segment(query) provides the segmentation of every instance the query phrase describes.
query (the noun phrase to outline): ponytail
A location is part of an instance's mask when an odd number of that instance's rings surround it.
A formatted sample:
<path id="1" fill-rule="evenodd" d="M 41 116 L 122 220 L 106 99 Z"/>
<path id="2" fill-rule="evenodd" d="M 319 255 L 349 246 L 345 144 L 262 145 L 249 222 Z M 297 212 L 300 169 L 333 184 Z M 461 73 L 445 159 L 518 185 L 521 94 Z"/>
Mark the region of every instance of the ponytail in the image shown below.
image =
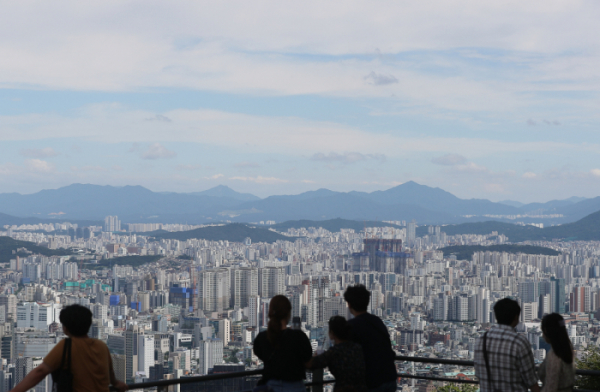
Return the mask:
<path id="1" fill-rule="evenodd" d="M 573 363 L 573 348 L 569 337 L 567 331 L 564 319 L 560 314 L 552 313 L 544 316 L 541 323 L 541 327 L 544 334 L 548 337 L 553 352 L 566 363 L 569 364 Z"/>
<path id="2" fill-rule="evenodd" d="M 268 323 L 267 336 L 272 345 L 276 345 L 279 335 L 282 330 L 282 326 L 281 325 L 282 321 L 288 321 L 291 314 L 291 304 L 288 298 L 282 295 L 276 295 L 271 300 L 269 306 L 269 311 L 268 313 L 269 319 Z"/>

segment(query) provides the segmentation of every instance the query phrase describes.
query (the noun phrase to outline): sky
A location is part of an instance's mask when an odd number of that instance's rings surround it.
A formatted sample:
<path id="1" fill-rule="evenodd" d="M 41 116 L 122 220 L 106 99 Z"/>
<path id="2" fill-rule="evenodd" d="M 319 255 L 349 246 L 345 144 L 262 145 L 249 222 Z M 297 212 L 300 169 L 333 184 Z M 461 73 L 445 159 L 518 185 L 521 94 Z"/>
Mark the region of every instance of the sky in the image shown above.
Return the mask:
<path id="1" fill-rule="evenodd" d="M 142 185 L 154 191 L 197 192 L 222 184 L 263 197 L 326 188 L 338 191 L 386 189 L 410 181 L 446 190 L 460 197 L 530 202 L 600 194 L 600 1 L 487 1 L 320 1 L 286 2 L 265 0 L 216 2 L 118 1 L 87 2 L 2 1 L 0 17 L 0 192 L 30 193 L 77 183 L 108 185 Z"/>

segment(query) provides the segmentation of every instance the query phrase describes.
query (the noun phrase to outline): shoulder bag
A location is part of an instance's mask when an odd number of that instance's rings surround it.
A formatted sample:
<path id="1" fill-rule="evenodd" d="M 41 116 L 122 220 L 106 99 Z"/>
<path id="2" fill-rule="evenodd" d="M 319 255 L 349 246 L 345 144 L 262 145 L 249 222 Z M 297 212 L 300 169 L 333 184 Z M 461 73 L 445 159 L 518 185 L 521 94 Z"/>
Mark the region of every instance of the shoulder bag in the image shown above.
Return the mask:
<path id="1" fill-rule="evenodd" d="M 68 338 L 64 340 L 64 345 L 62 359 L 60 367 L 52 373 L 53 385 L 53 392 L 73 392 L 73 375 L 71 369 L 72 338 Z"/>

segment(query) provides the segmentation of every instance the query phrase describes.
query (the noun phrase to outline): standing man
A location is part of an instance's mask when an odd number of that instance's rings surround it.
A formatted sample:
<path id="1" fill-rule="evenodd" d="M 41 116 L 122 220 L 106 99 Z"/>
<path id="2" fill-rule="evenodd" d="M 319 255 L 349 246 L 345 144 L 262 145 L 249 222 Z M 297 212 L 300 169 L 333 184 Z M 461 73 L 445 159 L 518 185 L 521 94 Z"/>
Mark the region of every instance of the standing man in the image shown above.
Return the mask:
<path id="1" fill-rule="evenodd" d="M 355 285 L 347 288 L 344 294 L 344 298 L 348 305 L 350 312 L 355 317 L 347 322 L 352 327 L 352 340 L 361 345 L 365 359 L 367 386 L 370 392 L 396 392 L 396 378 L 395 353 L 392 348 L 388 330 L 380 318 L 367 312 L 371 294 L 364 285 Z"/>
<path id="2" fill-rule="evenodd" d="M 529 389 L 533 392 L 540 392 L 531 345 L 526 337 L 517 333 L 514 327 L 518 326 L 521 309 L 517 301 L 507 298 L 498 301 L 494 306 L 494 313 L 498 324 L 494 326 L 477 341 L 475 349 L 475 372 L 480 384 L 480 392 L 492 392 L 505 391 L 524 392 Z"/>

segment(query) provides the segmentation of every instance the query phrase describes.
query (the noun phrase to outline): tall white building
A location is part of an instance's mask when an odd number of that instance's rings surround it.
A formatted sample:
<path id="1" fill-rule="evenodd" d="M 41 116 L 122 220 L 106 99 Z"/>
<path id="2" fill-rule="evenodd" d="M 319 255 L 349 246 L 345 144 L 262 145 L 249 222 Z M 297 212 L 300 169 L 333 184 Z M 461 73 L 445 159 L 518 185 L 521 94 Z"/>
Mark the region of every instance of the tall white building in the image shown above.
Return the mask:
<path id="1" fill-rule="evenodd" d="M 285 271 L 284 267 L 265 267 L 259 269 L 258 282 L 258 295 L 265 299 L 274 297 L 275 295 L 284 294 L 285 292 Z"/>
<path id="2" fill-rule="evenodd" d="M 50 324 L 54 322 L 59 322 L 59 314 L 60 310 L 57 304 L 53 303 L 41 304 L 33 302 L 27 302 L 17 306 L 17 328 L 32 328 L 47 331 Z"/>
<path id="3" fill-rule="evenodd" d="M 249 297 L 258 295 L 258 269 L 254 268 L 237 268 L 231 271 L 231 306 L 234 307 L 243 308 L 248 306 Z"/>
<path id="4" fill-rule="evenodd" d="M 230 270 L 223 268 L 218 269 L 205 270 L 198 273 L 197 282 L 198 307 L 204 311 L 221 311 L 228 308 L 230 303 L 229 299 L 230 293 L 229 284 L 230 286 Z"/>
<path id="5" fill-rule="evenodd" d="M 260 327 L 260 302 L 261 304 L 260 298 L 257 294 L 248 298 L 248 321 L 250 327 Z"/>
<path id="6" fill-rule="evenodd" d="M 121 223 L 117 216 L 107 216 L 105 218 L 104 231 L 107 232 L 111 232 L 120 231 L 121 229 Z"/>
<path id="7" fill-rule="evenodd" d="M 215 364 L 221 364 L 223 361 L 223 341 L 219 339 L 209 339 L 207 340 L 202 340 L 199 345 L 199 365 L 198 370 L 200 375 L 204 375 L 208 374 L 209 369 L 213 368 Z"/>

